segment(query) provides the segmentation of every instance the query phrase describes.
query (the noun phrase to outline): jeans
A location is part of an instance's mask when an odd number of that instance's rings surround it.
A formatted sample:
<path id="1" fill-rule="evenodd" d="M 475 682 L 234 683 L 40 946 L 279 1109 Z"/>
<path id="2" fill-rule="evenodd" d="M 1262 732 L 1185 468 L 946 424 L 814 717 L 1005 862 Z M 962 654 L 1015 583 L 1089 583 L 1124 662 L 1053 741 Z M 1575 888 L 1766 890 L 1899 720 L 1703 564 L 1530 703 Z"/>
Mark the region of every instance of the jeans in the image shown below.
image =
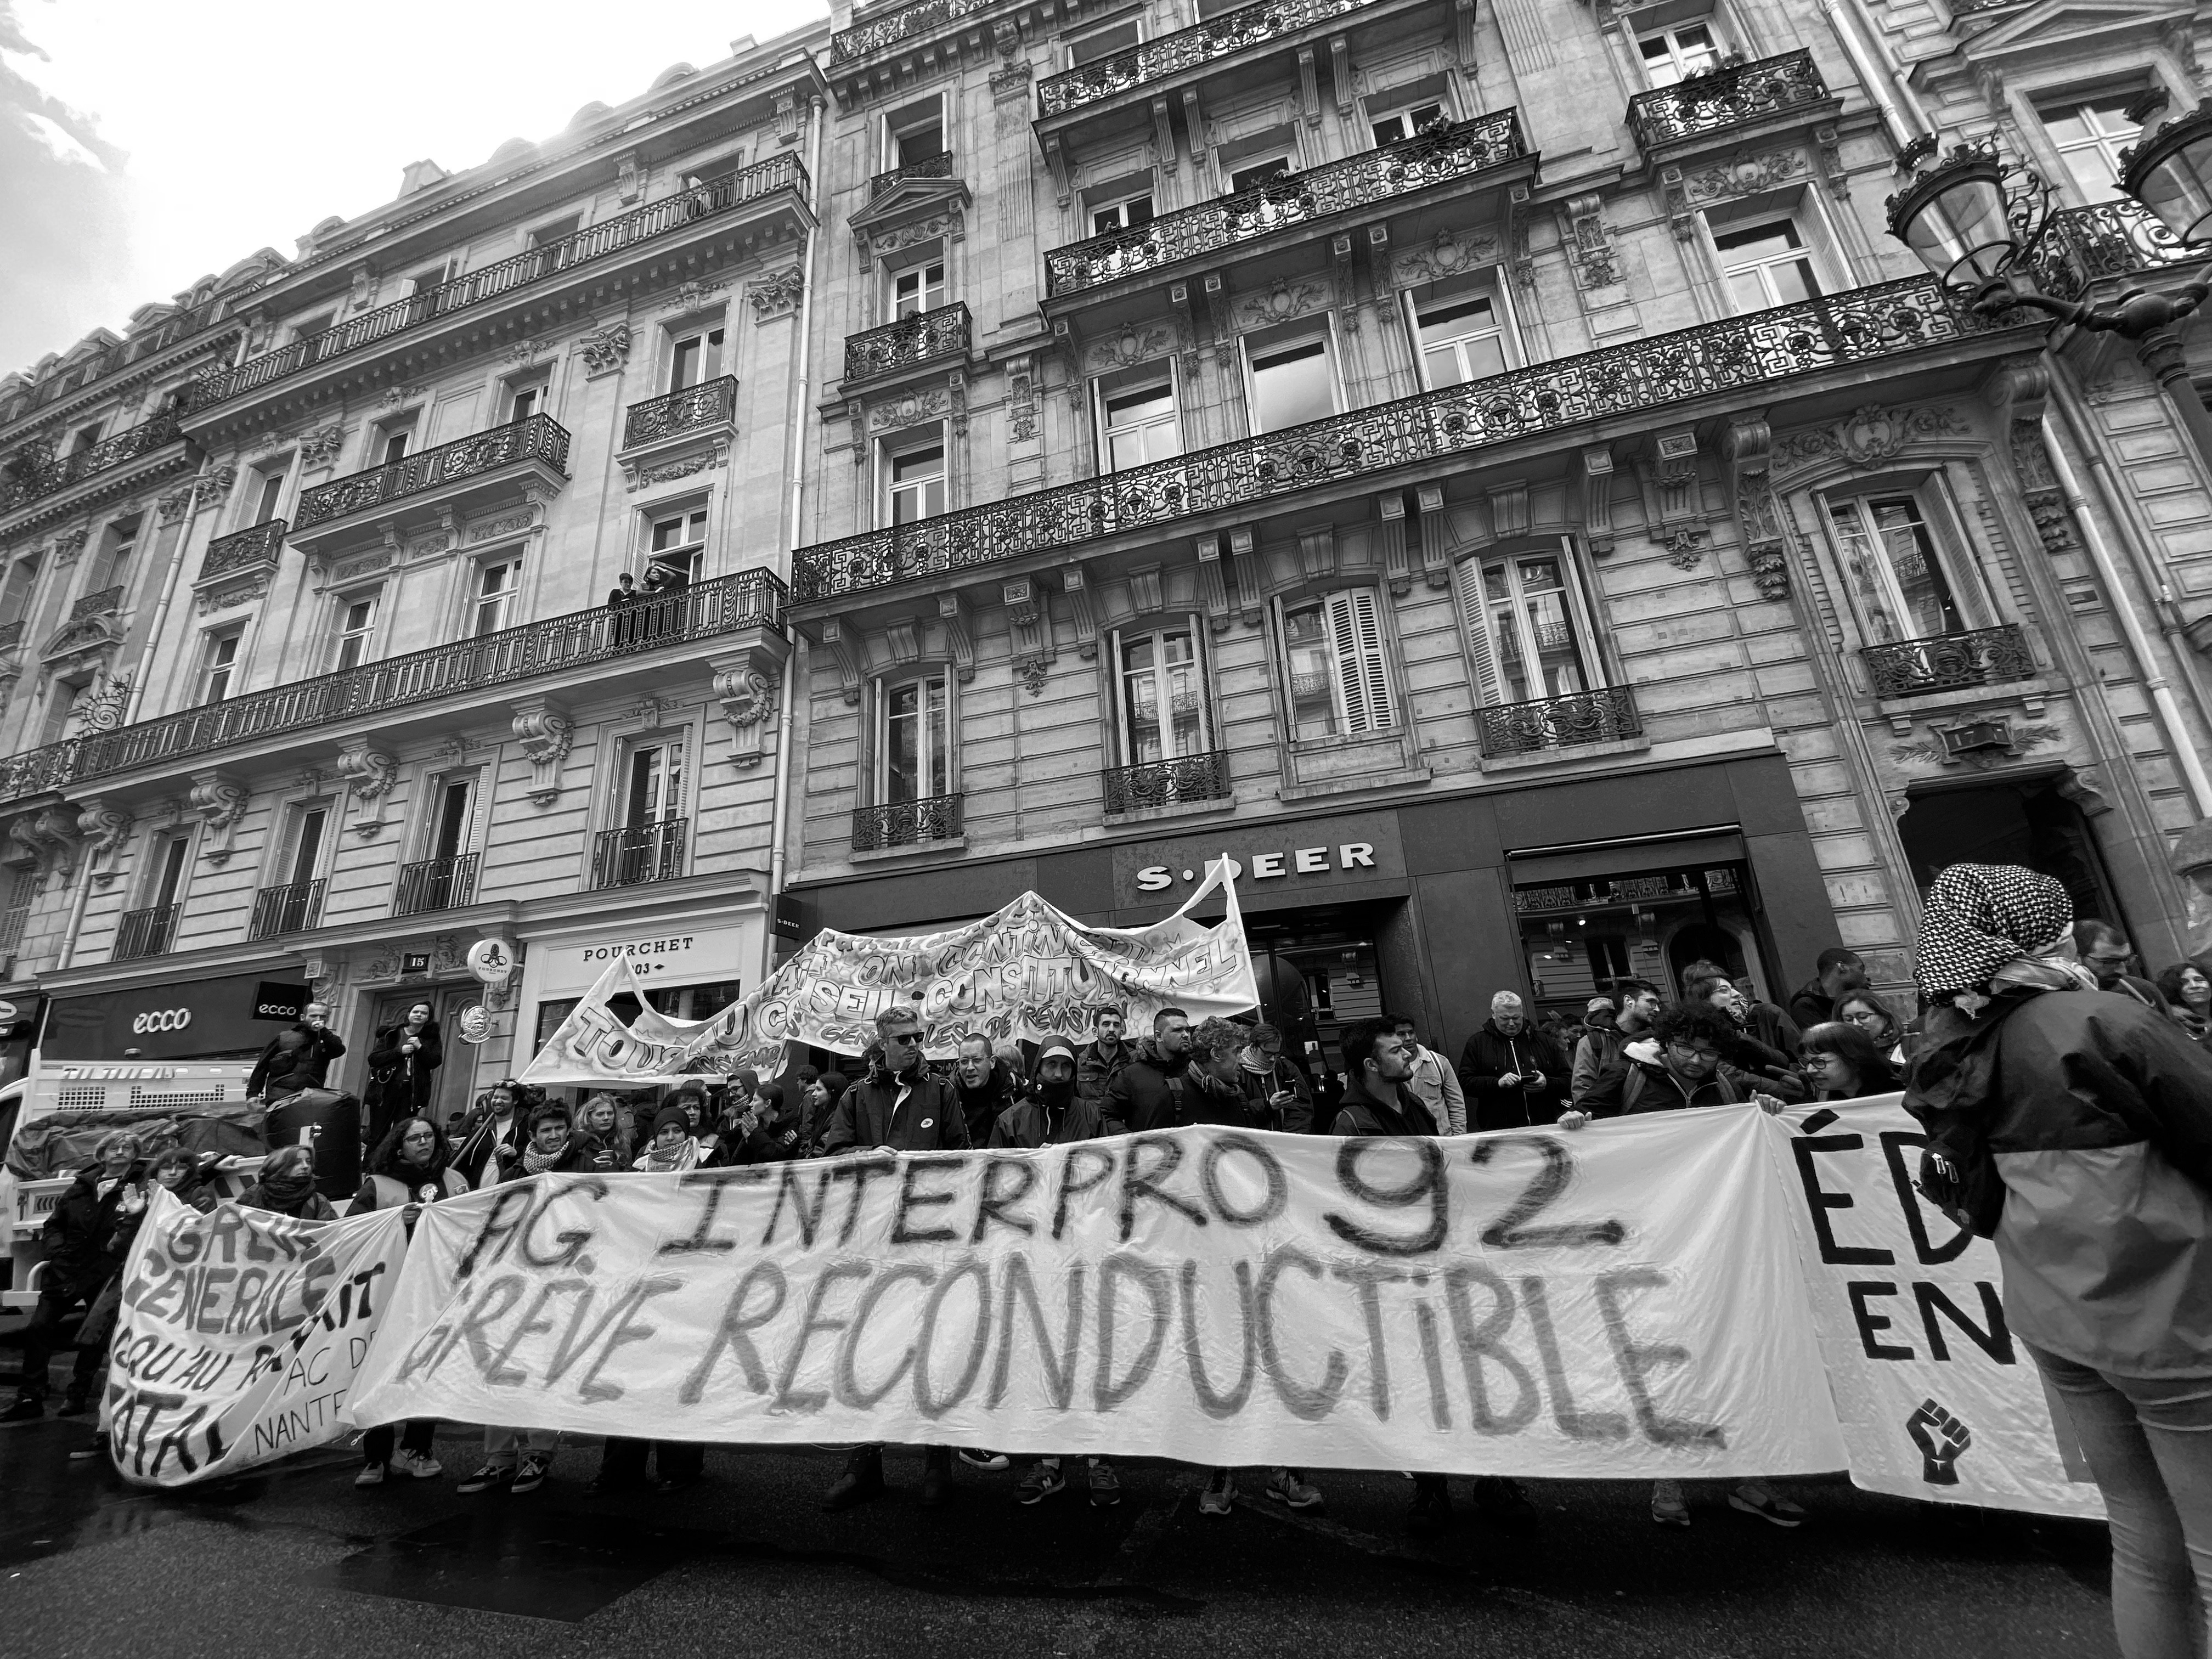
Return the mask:
<path id="1" fill-rule="evenodd" d="M 368 1430 L 362 1441 L 365 1462 L 380 1467 L 388 1466 L 392 1455 L 396 1431 L 393 1425 L 384 1424 Z M 437 1419 L 409 1419 L 398 1437 L 401 1449 L 428 1456 L 433 1452 Z"/>
<path id="2" fill-rule="evenodd" d="M 2027 1346 L 2033 1358 L 2062 1401 L 2107 1506 L 2112 1553 L 2112 1584 L 2115 1635 L 2124 1659 L 2199 1659 L 2206 1651 L 2208 1612 L 2212 1612 L 2212 1377 L 2135 1378 L 2104 1373 Z"/>
<path id="3" fill-rule="evenodd" d="M 518 1441 L 532 1454 L 550 1458 L 558 1442 L 558 1431 L 487 1427 L 484 1432 L 485 1462 L 493 1467 L 512 1468 L 519 1464 Z"/>

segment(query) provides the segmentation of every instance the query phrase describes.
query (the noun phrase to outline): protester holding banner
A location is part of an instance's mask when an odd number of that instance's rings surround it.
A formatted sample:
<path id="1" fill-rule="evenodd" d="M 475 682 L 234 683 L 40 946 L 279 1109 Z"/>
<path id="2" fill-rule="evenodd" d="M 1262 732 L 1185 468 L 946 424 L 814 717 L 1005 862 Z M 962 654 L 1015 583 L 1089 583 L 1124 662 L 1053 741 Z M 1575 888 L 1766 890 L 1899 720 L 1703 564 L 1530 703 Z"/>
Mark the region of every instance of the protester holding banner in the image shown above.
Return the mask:
<path id="1" fill-rule="evenodd" d="M 680 1172 L 697 1167 L 702 1155 L 697 1140 L 690 1133 L 690 1118 L 681 1106 L 672 1103 L 661 1106 L 653 1119 L 649 1140 L 632 1164 L 633 1170 L 661 1173 Z"/>
<path id="2" fill-rule="evenodd" d="M 1099 1009 L 1093 1019 L 1094 1039 L 1076 1050 L 1079 1092 L 1093 1102 L 1102 1101 L 1109 1085 L 1132 1057 L 1133 1048 L 1123 1040 L 1126 1025 L 1126 1012 L 1118 1006 Z"/>
<path id="3" fill-rule="evenodd" d="M 49 1368 L 59 1325 L 79 1301 L 92 1304 L 121 1264 L 111 1249 L 125 1197 L 143 1177 L 137 1165 L 143 1146 L 139 1136 L 126 1130 L 112 1130 L 95 1147 L 95 1163 L 81 1171 L 59 1199 L 40 1229 L 46 1270 L 40 1281 L 39 1298 L 23 1333 L 21 1369 L 16 1400 L 0 1421 L 11 1422 L 41 1419 L 49 1387 Z M 84 1411 L 103 1355 L 100 1347 L 80 1342 L 61 1415 Z"/>
<path id="4" fill-rule="evenodd" d="M 1095 1138 L 1102 1132 L 1098 1102 L 1081 1094 L 1077 1051 L 1065 1037 L 1048 1038 L 1038 1050 L 1034 1083 L 1001 1114 L 989 1131 L 987 1144 L 992 1149 L 1018 1148 L 1031 1149 Z"/>
<path id="5" fill-rule="evenodd" d="M 844 1073 L 834 1069 L 820 1073 L 803 1091 L 799 1134 L 802 1157 L 817 1156 L 838 1103 L 850 1084 Z"/>
<path id="6" fill-rule="evenodd" d="M 2124 991 L 2094 989 L 2068 948 L 2071 900 L 2053 878 L 2015 866 L 1954 864 L 1932 884 L 1916 945 L 1916 980 L 1934 1008 L 1905 1103 L 1930 1134 L 1921 1186 L 1997 1247 L 2006 1320 L 2062 1401 L 2105 1498 L 2112 1527 L 2113 1624 L 2126 1659 L 2176 1659 L 2201 1652 L 2212 1603 L 2212 1059 L 2160 1010 Z M 2108 932 L 2087 931 L 2089 944 L 2118 953 Z"/>
<path id="7" fill-rule="evenodd" d="M 1521 1127 L 1556 1120 L 1569 1079 L 1568 1064 L 1547 1038 L 1529 1029 L 1521 997 L 1512 991 L 1501 991 L 1493 995 L 1490 1018 L 1467 1039 L 1457 1073 L 1475 1127 L 1481 1130 Z M 1357 1067 L 1347 1054 L 1347 1066 L 1356 1073 Z"/>
<path id="8" fill-rule="evenodd" d="M 2170 1015 L 2191 1039 L 2202 1044 L 2212 1038 L 2212 979 L 2193 963 L 2180 963 L 2161 970 L 2154 983 L 2166 1000 Z"/>
<path id="9" fill-rule="evenodd" d="M 241 1206 L 267 1211 L 304 1221 L 325 1222 L 337 1219 L 337 1211 L 317 1189 L 313 1152 L 306 1146 L 292 1145 L 276 1148 L 264 1162 L 255 1182 L 241 1192 L 237 1201 Z"/>
<path id="10" fill-rule="evenodd" d="M 431 1108 L 436 1091 L 435 1071 L 442 1065 L 442 1039 L 429 1002 L 412 1004 L 402 1021 L 378 1030 L 368 1059 L 369 1082 L 364 1093 L 372 1142 L 380 1141 L 392 1122 L 400 1116 L 420 1115 Z"/>
<path id="11" fill-rule="evenodd" d="M 1265 1021 L 1236 1028 L 1243 1041 L 1238 1054 L 1238 1081 L 1252 1126 L 1288 1133 L 1304 1133 L 1312 1132 L 1313 1109 L 1310 1086 L 1291 1062 L 1282 1057 L 1283 1040 L 1280 1030 Z"/>
<path id="12" fill-rule="evenodd" d="M 800 1139 L 801 1113 L 787 1106 L 783 1085 L 774 1082 L 759 1084 L 744 1109 L 733 1121 L 726 1114 L 715 1148 L 703 1164 L 712 1167 L 735 1167 L 792 1160 L 809 1155 Z"/>
<path id="13" fill-rule="evenodd" d="M 1759 1085 L 1785 1099 L 1797 1099 L 1802 1092 L 1798 1082 L 1796 1054 L 1802 1040 L 1795 1025 L 1784 1024 L 1788 1029 L 1755 1027 L 1747 1003 L 1733 981 L 1723 975 L 1708 975 L 1692 981 L 1686 1001 L 1710 1008 L 1720 1022 L 1722 1057 L 1734 1068 L 1755 1079 Z"/>
<path id="14" fill-rule="evenodd" d="M 1837 1021 L 1816 1025 L 1802 1036 L 1801 1054 L 1805 1077 L 1816 1098 L 1829 1101 L 1850 1100 L 1891 1092 L 1900 1085 L 1898 1071 L 1865 1030 L 1847 1022 Z"/>
<path id="15" fill-rule="evenodd" d="M 577 1122 L 579 1133 L 589 1138 L 596 1149 L 595 1167 L 609 1170 L 629 1168 L 631 1158 L 630 1139 L 622 1127 L 619 1107 L 612 1097 L 600 1092 L 586 1098 L 579 1110 Z"/>
<path id="16" fill-rule="evenodd" d="M 467 1179 L 452 1165 L 447 1140 L 428 1117 L 413 1116 L 400 1119 L 369 1155 L 368 1171 L 349 1210 L 349 1216 L 395 1208 L 401 1212 L 410 1237 L 422 1206 L 459 1197 L 471 1190 Z M 389 1423 L 371 1427 L 362 1436 L 363 1466 L 355 1480 L 357 1489 L 382 1486 L 392 1470 L 416 1479 L 433 1479 L 444 1472 L 434 1455 L 436 1419 L 409 1419 L 398 1432 Z"/>
<path id="17" fill-rule="evenodd" d="M 479 1097 L 472 1109 L 463 1147 L 455 1156 L 454 1164 L 475 1187 L 486 1188 L 496 1185 L 527 1138 L 527 1092 L 520 1084 L 511 1079 L 501 1081 Z"/>
<path id="18" fill-rule="evenodd" d="M 1139 1045 L 1107 1086 L 1102 1112 L 1103 1132 L 1109 1135 L 1176 1127 L 1190 1120 L 1185 1115 L 1183 1095 L 1190 1048 L 1189 1018 L 1185 1010 L 1171 1006 L 1160 1009 L 1154 1014 L 1152 1038 Z"/>
<path id="19" fill-rule="evenodd" d="M 998 1119 L 1015 1101 L 1016 1089 L 988 1037 L 972 1033 L 960 1039 L 955 1063 L 955 1089 L 969 1145 L 985 1146 Z"/>

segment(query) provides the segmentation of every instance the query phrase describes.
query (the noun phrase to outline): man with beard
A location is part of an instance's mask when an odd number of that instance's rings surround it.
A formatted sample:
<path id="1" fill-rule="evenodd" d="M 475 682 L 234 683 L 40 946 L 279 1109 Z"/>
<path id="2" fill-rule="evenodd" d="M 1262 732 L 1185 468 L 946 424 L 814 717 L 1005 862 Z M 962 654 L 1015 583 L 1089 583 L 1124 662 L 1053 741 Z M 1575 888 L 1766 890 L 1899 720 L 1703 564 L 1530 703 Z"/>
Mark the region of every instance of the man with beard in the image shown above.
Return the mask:
<path id="1" fill-rule="evenodd" d="M 1639 978 L 1617 981 L 1614 988 L 1620 1000 L 1619 1012 L 1608 1023 L 1601 1024 L 1593 1019 L 1575 1049 L 1571 1077 L 1571 1103 L 1577 1110 L 1598 1079 L 1627 1044 L 1647 1033 L 1663 1001 L 1657 986 Z"/>
<path id="2" fill-rule="evenodd" d="M 1189 1021 L 1186 1011 L 1169 1006 L 1154 1014 L 1152 1039 L 1141 1044 L 1107 1087 L 1101 1109 L 1102 1132 L 1108 1136 L 1176 1127 L 1192 1121 L 1184 1115 L 1185 1075 L 1190 1045 Z"/>
<path id="3" fill-rule="evenodd" d="M 1125 1012 L 1117 1006 L 1100 1010 L 1094 1018 L 1094 1040 L 1075 1050 L 1078 1093 L 1094 1103 L 1102 1102 L 1109 1086 L 1127 1063 L 1133 1050 L 1123 1039 L 1126 1023 Z"/>

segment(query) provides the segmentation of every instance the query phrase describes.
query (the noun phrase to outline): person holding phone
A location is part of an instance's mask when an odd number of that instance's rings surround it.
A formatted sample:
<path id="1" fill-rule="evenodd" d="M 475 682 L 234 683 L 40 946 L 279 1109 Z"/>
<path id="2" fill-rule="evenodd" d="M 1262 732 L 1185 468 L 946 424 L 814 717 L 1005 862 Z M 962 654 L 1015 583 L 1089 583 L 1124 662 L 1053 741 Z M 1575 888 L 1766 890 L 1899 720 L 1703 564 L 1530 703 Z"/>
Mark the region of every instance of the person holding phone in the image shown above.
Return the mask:
<path id="1" fill-rule="evenodd" d="M 1478 1130 L 1513 1128 L 1553 1122 L 1559 1116 L 1569 1074 L 1568 1064 L 1547 1037 L 1529 1028 L 1521 996 L 1512 991 L 1500 991 L 1492 997 L 1491 1018 L 1468 1039 L 1461 1058 L 1458 1078 Z"/>

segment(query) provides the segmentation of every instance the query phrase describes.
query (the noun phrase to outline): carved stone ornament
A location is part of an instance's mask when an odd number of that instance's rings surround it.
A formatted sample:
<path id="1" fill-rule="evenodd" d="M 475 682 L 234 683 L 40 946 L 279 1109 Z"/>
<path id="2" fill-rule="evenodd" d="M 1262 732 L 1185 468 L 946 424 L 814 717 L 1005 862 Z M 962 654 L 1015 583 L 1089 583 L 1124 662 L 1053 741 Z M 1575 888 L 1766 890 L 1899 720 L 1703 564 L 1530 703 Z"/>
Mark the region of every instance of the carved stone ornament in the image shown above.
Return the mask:
<path id="1" fill-rule="evenodd" d="M 1085 354 L 1085 367 L 1093 374 L 1110 372 L 1165 356 L 1174 350 L 1176 343 L 1174 330 L 1165 324 L 1146 324 L 1140 326 L 1127 326 L 1091 345 Z"/>
<path id="2" fill-rule="evenodd" d="M 913 426 L 945 416 L 949 408 L 949 394 L 943 387 L 911 390 L 897 398 L 870 406 L 868 423 L 872 431 Z"/>
<path id="3" fill-rule="evenodd" d="M 386 550 L 362 555 L 338 562 L 331 566 L 329 572 L 329 580 L 333 584 L 346 582 L 363 575 L 389 568 L 394 561 L 394 555 Z"/>
<path id="4" fill-rule="evenodd" d="M 2015 726 L 2006 714 L 1992 712 L 1969 713 L 1926 725 L 1927 738 L 1890 745 L 1890 757 L 1900 763 L 1986 770 L 2033 750 L 2063 744 L 2065 734 L 2062 727 L 2048 724 Z"/>
<path id="5" fill-rule="evenodd" d="M 263 572 L 244 577 L 234 581 L 217 585 L 199 592 L 195 599 L 197 614 L 204 617 L 218 611 L 254 603 L 264 597 L 270 586 L 267 573 Z"/>
<path id="6" fill-rule="evenodd" d="M 1571 198 L 1562 208 L 1565 233 L 1563 241 L 1579 287 L 1586 289 L 1619 284 L 1622 280 L 1618 255 L 1601 217 L 1604 198 L 1601 193 L 1593 192 Z"/>
<path id="7" fill-rule="evenodd" d="M 57 568 L 69 568 L 76 563 L 89 538 L 89 526 L 80 526 L 73 530 L 62 532 L 54 538 L 53 548 Z"/>
<path id="8" fill-rule="evenodd" d="M 1775 447 L 1776 464 L 1779 470 L 1791 470 L 1822 459 L 1839 458 L 1863 469 L 1890 461 L 1912 444 L 1939 437 L 1961 435 L 1969 429 L 1951 406 L 1894 407 L 1869 404 L 1832 426 L 1800 430 L 1784 436 Z"/>
<path id="9" fill-rule="evenodd" d="M 726 444 L 716 443 L 703 450 L 656 464 L 641 465 L 626 471 L 629 474 L 628 489 L 632 492 L 652 485 L 675 481 L 724 465 L 729 458 Z"/>
<path id="10" fill-rule="evenodd" d="M 796 264 L 783 268 L 747 286 L 746 296 L 753 308 L 757 326 L 795 313 L 805 289 L 804 274 Z"/>
<path id="11" fill-rule="evenodd" d="M 789 645 L 780 634 L 763 634 L 755 645 L 709 657 L 708 665 L 713 676 L 714 693 L 731 728 L 731 761 L 740 769 L 754 769 L 776 752 L 781 720 L 781 702 Z"/>
<path id="12" fill-rule="evenodd" d="M 1723 450 L 1731 473 L 1741 538 L 1757 589 L 1763 599 L 1772 602 L 1786 599 L 1790 589 L 1785 534 L 1771 477 L 1771 432 L 1767 422 L 1756 414 L 1736 416 L 1723 436 Z"/>
<path id="13" fill-rule="evenodd" d="M 1725 162 L 1687 172 L 1682 181 L 1683 192 L 1690 204 L 1698 206 L 1767 191 L 1810 174 L 1811 161 L 1802 149 L 1787 149 L 1756 154 L 1740 152 Z"/>
<path id="14" fill-rule="evenodd" d="M 230 858 L 232 837 L 250 802 L 248 789 L 231 775 L 213 769 L 192 774 L 187 799 L 188 807 L 202 817 L 206 826 L 202 842 L 203 858 L 219 867 Z"/>
<path id="15" fill-rule="evenodd" d="M 87 868 L 96 885 L 107 886 L 116 878 L 114 866 L 135 823 L 131 815 L 96 800 L 82 805 L 76 820 L 82 837 Z M 99 868 L 105 861 L 107 868 Z"/>
<path id="16" fill-rule="evenodd" d="M 1041 696 L 1048 682 L 1048 665 L 1042 657 L 1028 657 L 1015 664 L 1014 673 L 1031 697 Z"/>
<path id="17" fill-rule="evenodd" d="M 19 853 L 9 862 L 29 861 L 40 877 L 58 875 L 65 879 L 74 871 L 80 830 L 75 812 L 67 807 L 50 805 L 33 814 L 26 814 L 13 820 L 9 826 L 8 841 Z"/>
<path id="18" fill-rule="evenodd" d="M 1456 233 L 1446 228 L 1430 244 L 1398 253 L 1390 263 L 1395 286 L 1411 287 L 1497 265 L 1500 257 L 1500 245 L 1496 236 L 1483 233 Z"/>
<path id="19" fill-rule="evenodd" d="M 532 781 L 529 798 L 533 806 L 546 807 L 554 805 L 559 797 L 561 769 L 573 745 L 574 726 L 563 708 L 544 698 L 534 698 L 515 704 L 511 730 L 532 768 Z"/>
<path id="20" fill-rule="evenodd" d="M 1265 292 L 1241 296 L 1235 303 L 1232 314 L 1240 331 L 1252 331 L 1323 310 L 1334 304 L 1335 296 L 1330 283 L 1309 278 L 1294 281 L 1279 279 Z"/>
<path id="21" fill-rule="evenodd" d="M 299 453 L 303 465 L 307 469 L 325 466 L 334 463 L 343 441 L 344 434 L 342 425 L 334 423 L 318 431 L 309 433 L 300 440 Z"/>
<path id="22" fill-rule="evenodd" d="M 88 667 L 101 667 L 120 642 L 123 629 L 118 617 L 111 612 L 84 617 L 68 623 L 46 641 L 39 654 L 47 671 L 56 674 L 70 674 Z"/>
<path id="23" fill-rule="evenodd" d="M 605 327 L 581 334 L 576 343 L 577 352 L 584 360 L 587 379 L 597 379 L 607 374 L 618 373 L 624 368 L 632 343 L 632 333 L 628 321 L 619 319 Z"/>
<path id="24" fill-rule="evenodd" d="M 356 799 L 365 804 L 374 802 L 390 790 L 397 779 L 398 762 L 390 753 L 365 745 L 342 750 L 336 763 L 337 774 L 346 781 Z"/>

